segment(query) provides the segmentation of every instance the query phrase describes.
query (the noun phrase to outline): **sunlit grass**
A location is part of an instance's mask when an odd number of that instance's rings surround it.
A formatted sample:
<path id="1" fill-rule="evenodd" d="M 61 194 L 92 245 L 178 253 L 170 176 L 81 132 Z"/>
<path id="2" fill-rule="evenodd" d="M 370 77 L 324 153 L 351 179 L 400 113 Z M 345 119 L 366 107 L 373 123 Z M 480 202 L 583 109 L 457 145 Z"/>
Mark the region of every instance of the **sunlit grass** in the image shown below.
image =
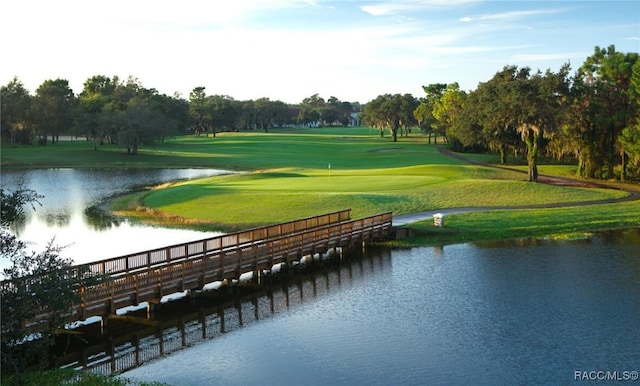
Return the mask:
<path id="1" fill-rule="evenodd" d="M 631 202 L 604 204 L 595 206 L 577 206 L 573 207 L 513 210 L 485 211 L 451 215 L 445 217 L 445 227 L 439 228 L 433 226 L 433 221 L 425 221 L 411 225 L 415 233 L 415 237 L 404 244 L 419 245 L 429 244 L 433 245 L 469 241 L 490 241 L 512 239 L 529 238 L 565 239 L 587 237 L 595 231 L 640 227 L 640 204 L 637 200 Z"/>
<path id="2" fill-rule="evenodd" d="M 269 172 L 217 177 L 179 183 L 167 188 L 152 192 L 143 199 L 145 205 L 174 215 L 222 224 L 259 225 L 348 208 L 352 209 L 353 216 L 360 217 L 387 211 L 401 214 L 431 210 L 464 207 L 505 207 L 603 200 L 623 197 L 628 194 L 621 191 L 600 189 L 570 188 L 505 179 L 510 173 L 502 170 L 473 166 L 435 167 L 434 165 L 392 169 L 353 170 L 334 172 L 330 175 L 328 171 L 293 169 L 281 169 Z M 512 177 L 521 176 L 513 173 Z"/>
<path id="3" fill-rule="evenodd" d="M 114 145 L 102 145 L 95 152 L 91 141 L 61 142 L 47 146 L 3 147 L 0 155 L 3 167 L 116 167 L 147 168 L 204 167 L 237 170 L 253 170 L 292 167 L 315 169 L 328 169 L 329 164 L 335 169 L 360 169 L 408 166 L 443 162 L 435 146 L 425 146 L 426 142 L 423 137 L 415 134 L 410 138 L 401 137 L 397 143 L 391 142 L 389 138 L 381 138 L 367 128 L 332 128 L 328 129 L 300 129 L 293 132 L 256 132 L 220 133 L 215 137 L 204 137 L 186 136 L 169 139 L 151 146 L 142 146 L 137 156 L 127 155 L 125 150 Z M 463 164 L 456 160 L 448 160 L 447 164 Z"/>
<path id="4" fill-rule="evenodd" d="M 500 168 L 477 166 L 444 155 L 419 134 L 399 138 L 398 143 L 379 136 L 377 131 L 366 128 L 322 128 L 318 129 L 286 129 L 263 132 L 220 133 L 215 137 L 182 136 L 151 146 L 143 146 L 138 156 L 128 156 L 124 150 L 112 145 L 105 145 L 94 151 L 92 142 L 61 143 L 44 147 L 2 148 L 2 167 L 104 167 L 153 168 L 196 167 L 236 170 L 247 172 L 173 184 L 152 191 L 142 192 L 116 200 L 113 207 L 118 213 L 164 224 L 223 230 L 245 228 L 351 208 L 353 218 L 389 211 L 399 214 L 454 208 L 515 208 L 534 205 L 565 204 L 616 199 L 628 194 L 619 190 L 593 189 L 526 183 L 526 167 L 520 160 Z M 558 209 L 515 210 L 458 214 L 447 219 L 447 227 L 439 229 L 416 224 L 415 229 L 428 231 L 429 239 L 465 240 L 525 237 L 579 233 L 583 230 L 640 226 L 639 203 L 632 202 L 610 207 L 601 205 Z M 538 168 L 541 174 L 572 176 L 576 166 L 543 164 Z M 498 163 L 497 155 L 464 155 L 477 161 Z M 611 208 L 620 205 L 620 211 Z"/>

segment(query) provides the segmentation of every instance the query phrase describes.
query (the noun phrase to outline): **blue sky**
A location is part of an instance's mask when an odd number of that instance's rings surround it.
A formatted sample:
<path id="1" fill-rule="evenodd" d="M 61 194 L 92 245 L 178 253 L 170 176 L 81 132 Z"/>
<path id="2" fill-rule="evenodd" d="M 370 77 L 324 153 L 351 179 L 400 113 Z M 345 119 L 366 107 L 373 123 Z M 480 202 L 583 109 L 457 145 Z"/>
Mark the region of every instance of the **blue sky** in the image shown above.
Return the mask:
<path id="1" fill-rule="evenodd" d="M 473 90 L 508 64 L 555 71 L 568 60 L 576 70 L 592 53 L 595 46 L 606 47 L 612 44 L 621 52 L 640 52 L 640 1 L 594 1 L 356 0 L 327 1 L 321 0 L 172 0 L 141 0 L 81 1 L 22 0 L 4 2 L 0 7 L 0 35 L 2 39 L 2 64 L 0 68 L 0 84 L 5 85 L 16 75 L 32 93 L 46 79 L 65 78 L 76 93 L 80 93 L 84 81 L 94 75 L 134 76 L 146 87 L 171 95 L 177 92 L 186 98 L 194 87 L 205 86 L 207 94 L 225 94 L 240 100 L 264 97 L 294 104 L 316 93 L 326 99 L 335 95 L 339 100 L 365 103 L 384 93 L 410 93 L 417 97 L 423 96 L 422 84 L 458 82 L 463 90 Z"/>

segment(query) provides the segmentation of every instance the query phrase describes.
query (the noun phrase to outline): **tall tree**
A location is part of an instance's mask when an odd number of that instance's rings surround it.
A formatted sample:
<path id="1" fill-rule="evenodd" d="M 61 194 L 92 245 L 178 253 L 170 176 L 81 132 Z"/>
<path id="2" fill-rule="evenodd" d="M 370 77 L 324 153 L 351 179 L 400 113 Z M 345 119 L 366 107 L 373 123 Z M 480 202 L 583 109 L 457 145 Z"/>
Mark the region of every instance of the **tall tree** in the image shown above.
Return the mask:
<path id="1" fill-rule="evenodd" d="M 629 96 L 632 107 L 631 109 L 632 113 L 628 122 L 628 126 L 623 129 L 619 139 L 623 151 L 630 159 L 629 164 L 635 169 L 632 171 L 635 176 L 640 176 L 640 59 L 634 63 L 632 70 L 632 75 L 629 90 Z M 621 176 L 625 178 L 625 172 Z"/>
<path id="2" fill-rule="evenodd" d="M 431 136 L 434 135 L 434 141 L 437 145 L 437 138 L 440 133 L 438 132 L 437 127 L 436 120 L 433 115 L 433 111 L 435 104 L 442 96 L 446 90 L 447 84 L 441 83 L 435 83 L 422 87 L 426 95 L 419 99 L 419 104 L 413 112 L 414 117 L 422 131 L 428 134 L 428 140 L 431 144 Z"/>
<path id="3" fill-rule="evenodd" d="M 42 83 L 36 91 L 36 95 L 34 100 L 35 112 L 41 135 L 41 143 L 46 145 L 47 141 L 47 135 L 51 133 L 52 143 L 56 142 L 61 131 L 72 129 L 73 115 L 76 100 L 73 92 L 69 86 L 68 81 L 63 79 L 56 79 L 54 80 L 47 80 Z"/>
<path id="4" fill-rule="evenodd" d="M 272 105 L 271 101 L 267 98 L 259 98 L 253 102 L 253 121 L 257 128 L 264 130 L 267 133 L 273 123 L 273 119 L 275 112 Z"/>
<path id="5" fill-rule="evenodd" d="M 232 97 L 224 95 L 215 95 L 207 97 L 207 105 L 209 108 L 209 114 L 211 118 L 210 122 L 214 138 L 216 135 L 216 131 L 229 130 L 235 129 L 240 115 L 237 106 L 236 102 Z"/>
<path id="6" fill-rule="evenodd" d="M 458 135 L 459 128 L 462 124 L 463 113 L 467 96 L 466 92 L 460 90 L 458 82 L 448 84 L 442 96 L 435 100 L 432 113 L 433 117 L 437 120 L 436 128 L 437 127 L 446 134 L 447 142 L 453 146 L 455 150 L 461 150 L 458 145 L 460 143 Z"/>
<path id="7" fill-rule="evenodd" d="M 528 168 L 528 180 L 535 183 L 538 178 L 537 161 L 544 138 L 555 132 L 560 125 L 564 107 L 568 98 L 569 82 L 569 65 L 564 65 L 557 74 L 549 70 L 545 73 L 538 72 L 532 75 L 528 67 L 506 66 L 490 80 L 479 85 L 478 89 L 471 94 L 464 112 L 472 118 L 467 117 L 463 120 L 467 126 L 462 132 L 482 127 L 483 137 L 490 148 L 498 149 L 501 156 L 501 162 L 505 163 L 505 153 L 513 138 L 515 133 L 519 134 L 526 149 Z M 474 137 L 465 133 L 460 137 L 466 139 Z"/>
<path id="8" fill-rule="evenodd" d="M 0 118 L 2 132 L 8 133 L 11 145 L 15 145 L 18 142 L 27 142 L 30 140 L 32 128 L 32 120 L 31 111 L 32 97 L 18 78 L 14 77 L 6 86 L 2 86 L 0 90 Z"/>
<path id="9" fill-rule="evenodd" d="M 170 129 L 164 135 L 178 135 L 186 133 L 190 126 L 191 122 L 189 111 L 189 102 L 182 97 L 179 93 L 175 93 L 172 97 L 164 94 L 158 94 L 153 96 L 153 97 L 157 104 L 157 108 L 165 117 L 170 118 L 174 123 L 166 128 Z"/>
<path id="10" fill-rule="evenodd" d="M 127 149 L 127 153 L 133 155 L 137 155 L 140 146 L 153 143 L 163 138 L 169 133 L 176 129 L 177 122 L 164 114 L 158 102 L 154 97 L 156 94 L 147 95 L 141 93 L 130 100 L 127 106 L 124 110 L 113 110 L 112 115 L 115 124 L 118 128 L 117 135 L 117 143 L 121 146 Z"/>
<path id="11" fill-rule="evenodd" d="M 114 101 L 115 94 L 115 90 L 118 84 L 118 77 L 109 78 L 103 75 L 95 75 L 85 81 L 83 90 L 78 96 L 78 113 L 76 117 L 76 132 L 80 134 L 85 134 L 94 141 L 94 150 L 97 150 L 98 145 L 108 134 L 109 128 L 102 125 L 103 121 L 101 116 L 105 107 Z"/>
<path id="12" fill-rule="evenodd" d="M 517 119 L 517 129 L 527 147 L 528 181 L 537 182 L 538 178 L 537 163 L 542 139 L 559 128 L 562 110 L 568 96 L 569 86 L 568 76 L 570 68 L 566 63 L 557 74 L 547 70 L 544 75 L 539 72 L 531 77 L 518 79 L 514 90 L 516 103 L 514 107 Z"/>
<path id="13" fill-rule="evenodd" d="M 192 121 L 195 134 L 197 136 L 204 132 L 207 132 L 210 125 L 211 116 L 210 116 L 208 102 L 205 90 L 205 87 L 200 86 L 195 88 L 190 92 L 189 103 L 189 111 Z"/>
<path id="14" fill-rule="evenodd" d="M 638 60 L 638 53 L 622 53 L 616 51 L 615 46 L 611 45 L 607 48 L 595 47 L 594 54 L 586 59 L 585 63 L 578 71 L 577 77 L 581 78 L 580 84 L 584 86 L 589 97 L 583 113 L 593 118 L 592 123 L 599 137 L 594 146 L 601 146 L 605 153 L 604 178 L 614 178 L 614 163 L 619 162 L 621 166 L 621 179 L 624 179 L 626 158 L 623 147 L 619 146 L 618 138 L 624 128 L 628 127 L 633 115 L 633 106 L 630 99 L 629 91 L 634 65 Z M 588 172 L 595 173 L 598 171 L 594 170 Z"/>
<path id="15" fill-rule="evenodd" d="M 400 94 L 384 94 L 367 103 L 363 112 L 363 122 L 372 127 L 379 129 L 381 136 L 384 136 L 384 131 L 389 130 L 393 141 L 396 142 L 398 133 L 401 128 L 410 126 L 414 121 L 413 113 L 418 104 L 417 100 L 409 94 L 402 95 Z"/>
<path id="16" fill-rule="evenodd" d="M 316 93 L 310 97 L 304 98 L 300 105 L 300 109 L 298 117 L 298 122 L 304 124 L 314 124 L 322 125 L 323 111 L 326 106 L 325 100 Z"/>
<path id="17" fill-rule="evenodd" d="M 501 164 L 506 163 L 506 154 L 509 148 L 517 146 L 516 128 L 517 122 L 513 106 L 517 92 L 513 90 L 515 82 L 519 79 L 527 79 L 530 70 L 526 68 L 520 70 L 515 66 L 505 66 L 502 70 L 496 73 L 490 80 L 480 83 L 475 91 L 469 95 L 464 112 L 465 125 L 458 133 L 458 137 L 466 147 L 476 144 L 481 144 L 500 155 Z"/>

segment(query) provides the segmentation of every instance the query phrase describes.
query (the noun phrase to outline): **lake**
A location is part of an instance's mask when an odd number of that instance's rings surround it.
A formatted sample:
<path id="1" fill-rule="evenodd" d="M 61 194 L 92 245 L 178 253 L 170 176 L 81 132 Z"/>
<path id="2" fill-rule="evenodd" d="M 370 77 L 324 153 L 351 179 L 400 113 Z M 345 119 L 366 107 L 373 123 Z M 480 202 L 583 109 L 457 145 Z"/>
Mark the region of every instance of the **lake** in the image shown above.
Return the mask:
<path id="1" fill-rule="evenodd" d="M 99 207 L 109 198 L 136 189 L 158 185 L 170 181 L 198 178 L 229 173 L 228 171 L 215 169 L 152 169 L 148 170 L 132 169 L 36 169 L 34 170 L 2 170 L 2 188 L 14 191 L 20 186 L 31 189 L 44 196 L 34 210 L 26 208 L 26 220 L 13 227 L 13 232 L 23 240 L 33 242 L 32 249 L 42 251 L 48 242 L 55 238 L 55 243 L 64 247 L 63 255 L 72 259 L 78 264 L 114 257 L 143 250 L 214 236 L 220 232 L 203 232 L 180 229 L 169 229 L 135 224 L 105 214 Z M 8 263 L 0 260 L 0 269 Z"/>
<path id="2" fill-rule="evenodd" d="M 286 291 L 287 307 L 255 321 L 251 315 L 260 313 L 258 300 L 242 304 L 245 325 L 122 374 L 133 380 L 166 382 L 175 385 L 434 385 L 569 384 L 593 375 L 597 384 L 615 383 L 606 380 L 637 377 L 640 363 L 640 231 L 632 230 L 598 235 L 586 240 L 452 245 L 404 250 L 374 249 L 366 252 L 364 259 L 345 264 L 336 272 L 332 271 L 294 285 Z"/>
<path id="3" fill-rule="evenodd" d="M 595 384 L 620 383 L 610 379 L 633 379 L 640 367 L 640 231 L 602 233 L 585 240 L 561 241 L 531 241 L 464 244 L 396 250 L 381 248 L 367 249 L 361 258 L 345 257 L 342 265 L 271 290 L 270 295 L 244 301 L 220 314 L 201 311 L 196 321 L 181 329 L 192 331 L 201 338 L 191 341 L 174 326 L 165 332 L 178 349 L 171 351 L 169 342 L 163 348 L 172 354 L 123 373 L 124 377 L 145 381 L 160 381 L 175 385 L 387 385 L 394 384 L 421 385 L 570 384 L 591 377 Z M 23 239 L 43 243 L 55 236 L 59 244 L 74 243 L 62 252 L 80 263 L 211 236 L 207 233 L 147 227 L 96 215 L 89 209 L 101 204 L 106 198 L 139 187 L 179 179 L 214 175 L 225 171 L 203 170 L 112 171 L 56 169 L 19 172 L 2 171 L 2 187 L 13 188 L 21 178 L 25 186 L 45 195 L 40 208 L 15 230 Z M 198 332 L 198 323 L 207 327 Z"/>

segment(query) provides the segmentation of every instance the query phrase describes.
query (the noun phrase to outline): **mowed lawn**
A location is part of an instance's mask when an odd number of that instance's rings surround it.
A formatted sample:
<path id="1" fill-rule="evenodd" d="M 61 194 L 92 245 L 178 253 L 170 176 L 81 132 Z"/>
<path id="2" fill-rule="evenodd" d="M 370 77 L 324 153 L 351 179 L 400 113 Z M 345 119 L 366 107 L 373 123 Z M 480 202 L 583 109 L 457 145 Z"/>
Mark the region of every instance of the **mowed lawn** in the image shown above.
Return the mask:
<path id="1" fill-rule="evenodd" d="M 165 150 L 158 148 L 154 152 L 179 153 L 182 158 L 196 157 L 209 159 L 211 167 L 245 170 L 244 173 L 178 183 L 148 192 L 139 202 L 129 205 L 129 210 L 142 205 L 161 212 L 174 221 L 178 218 L 194 219 L 223 228 L 246 228 L 351 208 L 353 218 L 389 211 L 399 214 L 459 207 L 502 207 L 592 201 L 622 197 L 628 194 L 620 191 L 563 187 L 524 182 L 526 176 L 520 172 L 468 164 L 440 153 L 437 146 L 428 143 L 424 137 L 414 134 L 395 143 L 368 129 L 341 129 L 305 130 L 270 133 L 223 133 L 214 138 L 183 137 L 172 141 L 173 146 Z"/>
<path id="2" fill-rule="evenodd" d="M 350 208 L 354 218 L 389 211 L 399 214 L 460 207 L 488 208 L 584 202 L 620 198 L 628 195 L 620 190 L 590 189 L 527 183 L 523 166 L 508 170 L 467 164 L 463 161 L 444 155 L 421 134 L 414 133 L 395 142 L 368 128 L 323 128 L 309 129 L 274 130 L 268 133 L 257 132 L 220 133 L 215 137 L 180 136 L 151 146 L 141 146 L 139 155 L 131 156 L 118 146 L 102 145 L 95 151 L 90 141 L 62 142 L 50 146 L 3 147 L 1 153 L 2 167 L 27 168 L 45 167 L 140 168 L 213 168 L 237 171 L 242 173 L 172 184 L 120 198 L 113 202 L 112 209 L 119 214 L 169 226 L 183 226 L 222 230 L 242 229 Z M 640 201 L 579 207 L 474 212 L 448 216 L 446 227 L 435 229 L 429 221 L 411 226 L 426 237 L 423 243 L 544 236 L 554 234 L 574 234 L 586 231 L 640 226 Z M 574 167 L 567 165 L 540 165 L 541 173 L 570 176 Z M 466 155 L 476 161 L 495 162 L 495 155 Z"/>

